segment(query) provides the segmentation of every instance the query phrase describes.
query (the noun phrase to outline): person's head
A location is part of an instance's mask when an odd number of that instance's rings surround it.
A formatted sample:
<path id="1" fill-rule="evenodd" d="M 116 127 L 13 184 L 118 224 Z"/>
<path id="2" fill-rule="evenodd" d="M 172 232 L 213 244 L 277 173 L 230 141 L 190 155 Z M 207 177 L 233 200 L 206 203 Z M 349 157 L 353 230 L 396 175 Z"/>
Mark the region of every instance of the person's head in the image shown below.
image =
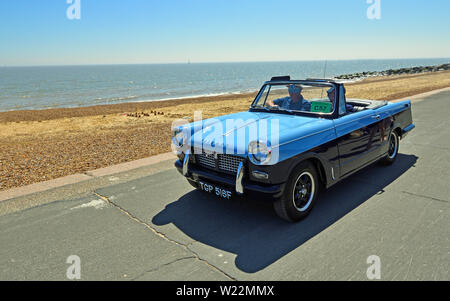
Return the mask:
<path id="1" fill-rule="evenodd" d="M 303 89 L 301 86 L 298 86 L 293 84 L 289 86 L 289 93 L 292 100 L 297 101 L 301 99 L 302 97 L 301 93 Z"/>
<path id="2" fill-rule="evenodd" d="M 328 97 L 331 102 L 334 102 L 336 93 L 336 91 L 334 87 L 331 87 L 327 92 Z"/>

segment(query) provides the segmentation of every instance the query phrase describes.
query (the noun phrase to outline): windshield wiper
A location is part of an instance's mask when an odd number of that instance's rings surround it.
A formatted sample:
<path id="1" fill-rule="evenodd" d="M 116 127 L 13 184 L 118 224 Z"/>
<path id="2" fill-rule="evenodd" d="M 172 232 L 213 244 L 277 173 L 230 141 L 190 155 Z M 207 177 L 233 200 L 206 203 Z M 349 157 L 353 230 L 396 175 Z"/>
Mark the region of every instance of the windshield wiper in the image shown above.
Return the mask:
<path id="1" fill-rule="evenodd" d="M 274 107 L 268 106 L 270 107 L 262 106 L 253 106 L 250 108 L 255 109 L 260 109 L 264 110 L 268 112 L 286 112 L 292 114 L 294 114 L 294 111 L 289 109 L 285 109 L 280 107 Z"/>
<path id="2" fill-rule="evenodd" d="M 267 111 L 275 111 L 279 109 L 273 107 L 259 106 L 253 106 L 250 108 L 255 109 L 261 109 Z"/>
<path id="3" fill-rule="evenodd" d="M 296 111 L 292 110 L 283 108 L 278 108 L 274 110 L 276 111 L 285 112 L 290 114 L 294 114 L 299 111 Z"/>
<path id="4" fill-rule="evenodd" d="M 294 113 L 294 111 L 289 109 L 279 108 L 280 111 L 284 111 L 290 113 Z"/>

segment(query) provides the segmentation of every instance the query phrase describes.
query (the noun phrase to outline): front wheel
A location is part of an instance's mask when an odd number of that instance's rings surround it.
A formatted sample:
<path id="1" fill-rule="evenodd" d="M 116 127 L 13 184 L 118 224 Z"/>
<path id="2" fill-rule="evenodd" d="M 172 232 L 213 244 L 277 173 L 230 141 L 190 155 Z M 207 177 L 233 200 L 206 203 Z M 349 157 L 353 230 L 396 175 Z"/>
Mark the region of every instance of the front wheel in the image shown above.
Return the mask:
<path id="1" fill-rule="evenodd" d="M 282 197 L 274 202 L 274 208 L 278 216 L 287 221 L 292 222 L 299 221 L 307 216 L 312 209 L 317 199 L 319 193 L 320 183 L 316 169 L 311 162 L 303 162 L 293 170 Z"/>
<path id="2" fill-rule="evenodd" d="M 392 165 L 395 161 L 398 156 L 399 150 L 399 137 L 396 131 L 392 131 L 392 132 L 389 139 L 389 145 L 388 154 L 380 162 L 384 165 Z"/>

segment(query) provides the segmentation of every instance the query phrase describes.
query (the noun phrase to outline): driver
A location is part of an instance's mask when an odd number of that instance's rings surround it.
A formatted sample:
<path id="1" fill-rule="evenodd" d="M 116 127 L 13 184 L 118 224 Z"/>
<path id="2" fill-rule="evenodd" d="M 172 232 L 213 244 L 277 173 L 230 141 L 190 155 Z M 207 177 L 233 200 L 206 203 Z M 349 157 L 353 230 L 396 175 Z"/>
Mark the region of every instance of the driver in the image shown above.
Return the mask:
<path id="1" fill-rule="evenodd" d="M 288 86 L 290 96 L 274 100 L 268 100 L 266 105 L 273 107 L 278 107 L 282 109 L 290 110 L 307 111 L 311 111 L 311 103 L 306 100 L 301 93 L 303 89 L 301 86 L 295 85 L 293 84 Z"/>

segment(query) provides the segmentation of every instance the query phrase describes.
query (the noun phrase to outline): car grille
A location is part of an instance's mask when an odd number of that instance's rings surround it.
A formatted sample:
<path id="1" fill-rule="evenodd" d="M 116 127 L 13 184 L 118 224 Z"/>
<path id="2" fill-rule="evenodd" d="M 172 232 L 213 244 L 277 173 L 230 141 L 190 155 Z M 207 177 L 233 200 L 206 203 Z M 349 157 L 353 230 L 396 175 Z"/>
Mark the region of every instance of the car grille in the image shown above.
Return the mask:
<path id="1" fill-rule="evenodd" d="M 202 154 L 197 154 L 195 155 L 196 161 L 199 165 L 203 167 L 215 169 L 216 167 L 215 158 L 214 154 L 208 154 L 204 152 L 200 153 Z"/>
<path id="2" fill-rule="evenodd" d="M 237 156 L 225 154 L 221 154 L 217 156 L 219 161 L 218 163 L 219 169 L 225 171 L 233 173 L 237 173 L 238 168 L 240 163 L 244 161 L 244 158 Z"/>
<path id="3" fill-rule="evenodd" d="M 235 156 L 237 155 L 222 154 L 218 154 L 216 160 L 214 154 L 205 153 L 204 151 L 200 152 L 196 152 L 195 159 L 196 157 L 196 163 L 200 166 L 205 168 L 212 169 L 216 170 L 216 161 L 217 159 L 217 164 L 219 171 L 223 171 L 229 173 L 236 174 L 238 170 L 240 163 L 245 161 L 244 157 Z"/>

